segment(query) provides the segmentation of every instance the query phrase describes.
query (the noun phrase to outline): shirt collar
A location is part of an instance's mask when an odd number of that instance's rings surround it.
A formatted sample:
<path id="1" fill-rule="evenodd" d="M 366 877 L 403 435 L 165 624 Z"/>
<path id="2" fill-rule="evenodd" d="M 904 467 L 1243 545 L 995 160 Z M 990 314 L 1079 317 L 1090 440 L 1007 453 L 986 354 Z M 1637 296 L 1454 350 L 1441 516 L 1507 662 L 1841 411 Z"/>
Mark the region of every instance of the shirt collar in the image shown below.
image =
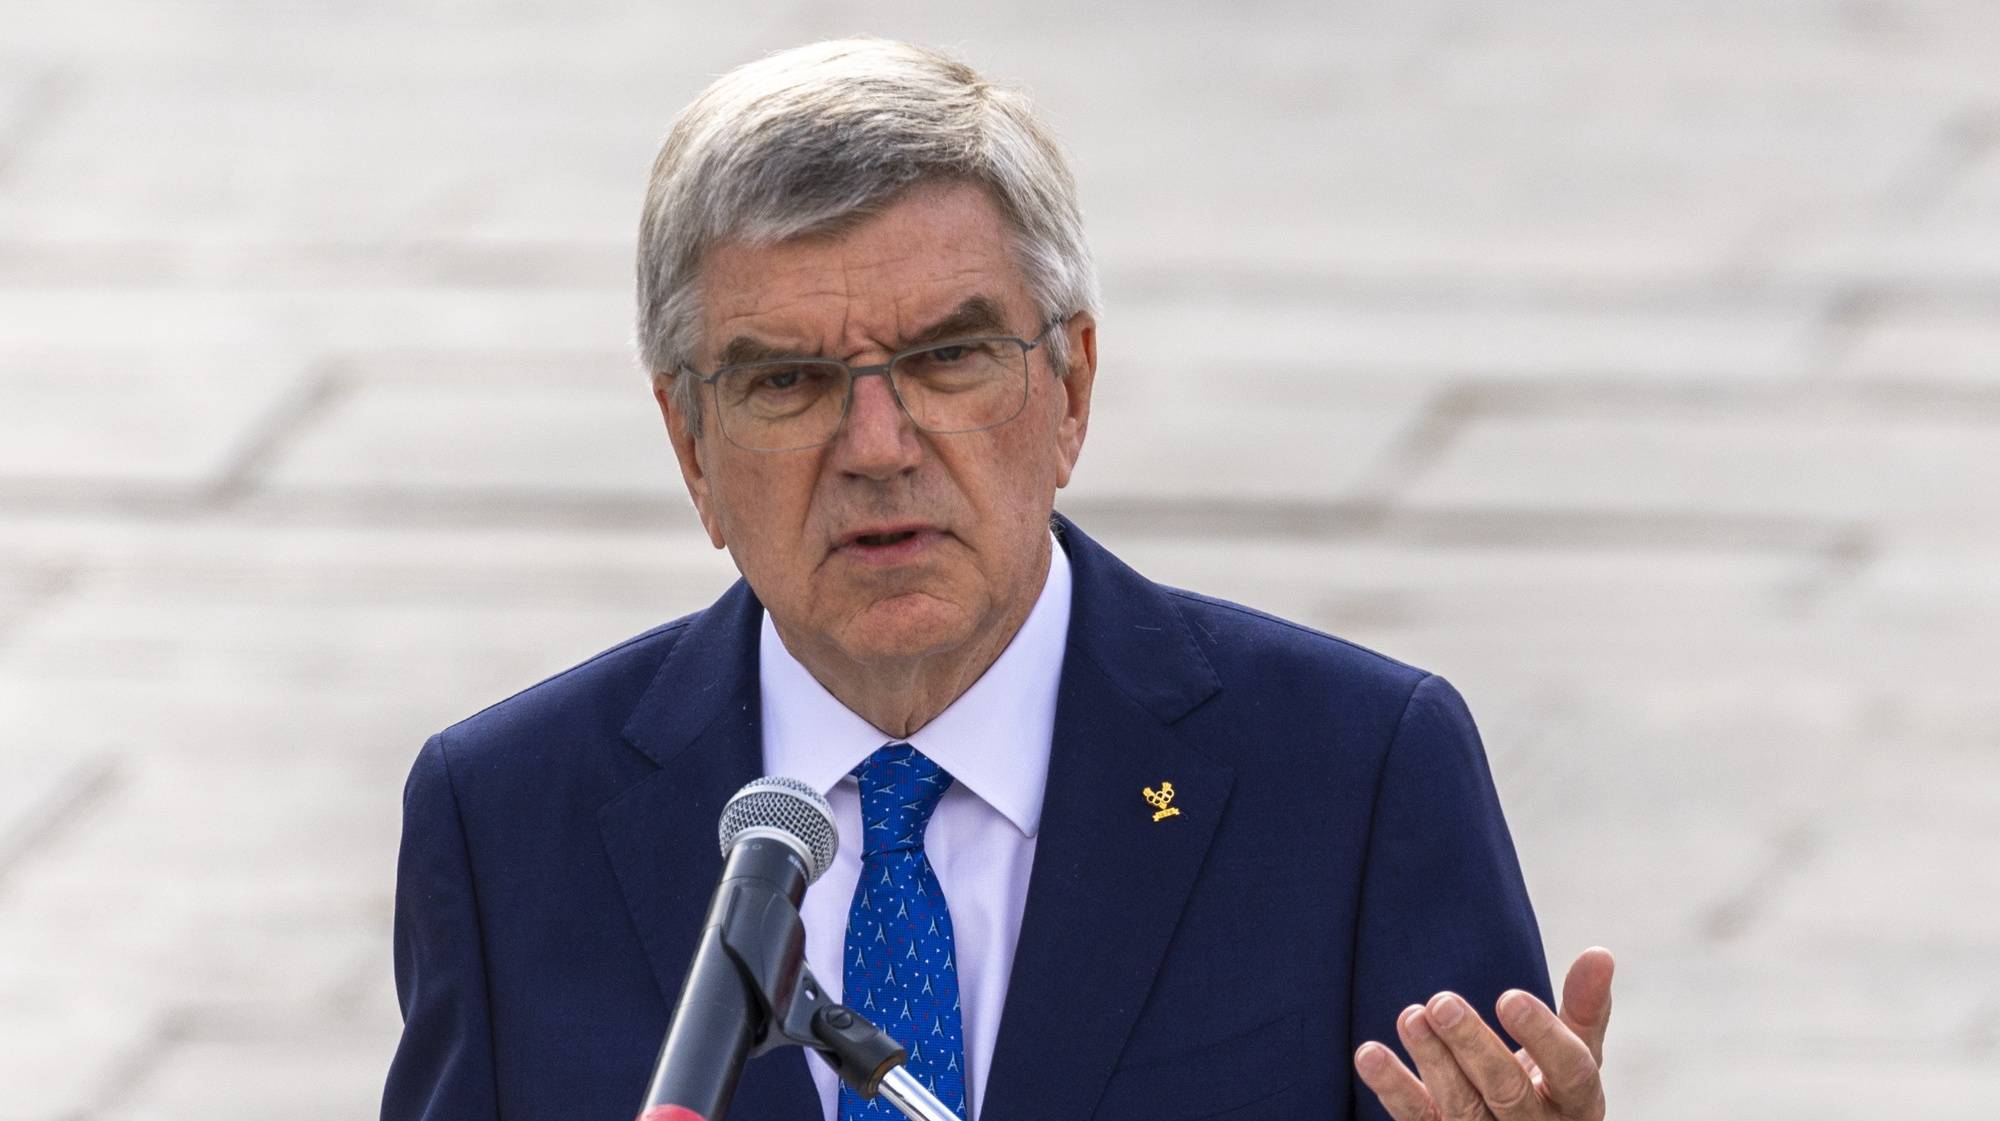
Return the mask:
<path id="1" fill-rule="evenodd" d="M 955 781 L 1000 812 L 1028 838 L 1037 834 L 1046 785 L 1057 697 L 1071 611 L 1071 575 L 1068 557 L 1052 536 L 1049 571 L 1035 605 L 1006 648 L 981 677 L 926 726 L 899 742 L 911 743 L 952 775 Z M 795 777 L 828 794 L 859 763 L 883 744 L 896 741 L 841 704 L 785 647 L 766 612 L 760 628 L 759 669 L 765 771 Z"/>

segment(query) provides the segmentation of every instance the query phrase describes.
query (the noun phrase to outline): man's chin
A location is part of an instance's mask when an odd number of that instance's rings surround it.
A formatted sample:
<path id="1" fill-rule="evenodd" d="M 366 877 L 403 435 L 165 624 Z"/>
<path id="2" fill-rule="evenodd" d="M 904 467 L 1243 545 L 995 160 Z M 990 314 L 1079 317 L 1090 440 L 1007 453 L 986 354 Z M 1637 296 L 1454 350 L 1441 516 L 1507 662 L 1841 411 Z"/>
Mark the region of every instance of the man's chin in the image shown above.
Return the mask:
<path id="1" fill-rule="evenodd" d="M 951 650 L 969 639 L 973 630 L 971 613 L 961 606 L 917 591 L 874 601 L 841 629 L 840 644 L 847 656 L 859 662 L 898 661 L 931 656 Z"/>

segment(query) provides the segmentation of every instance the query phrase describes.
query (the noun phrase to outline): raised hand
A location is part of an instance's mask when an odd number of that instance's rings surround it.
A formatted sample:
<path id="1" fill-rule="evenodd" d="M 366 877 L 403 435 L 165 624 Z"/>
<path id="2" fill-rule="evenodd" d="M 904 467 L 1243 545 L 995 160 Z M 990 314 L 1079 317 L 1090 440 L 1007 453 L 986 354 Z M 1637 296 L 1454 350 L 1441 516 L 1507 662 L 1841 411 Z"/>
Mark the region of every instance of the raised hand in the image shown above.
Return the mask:
<path id="1" fill-rule="evenodd" d="M 1560 1016 L 1528 992 L 1510 990 L 1501 996 L 1496 1009 L 1500 1023 L 1523 1046 L 1512 1053 L 1457 994 L 1439 993 L 1424 1005 L 1412 1005 L 1398 1018 L 1398 1034 L 1418 1067 L 1414 1075 L 1387 1046 L 1373 1040 L 1360 1047 L 1353 1058 L 1357 1072 L 1396 1121 L 1604 1121 L 1605 1101 L 1600 1075 L 1603 1039 L 1609 1020 L 1614 959 L 1608 950 L 1595 946 L 1577 957 L 1564 979 Z"/>

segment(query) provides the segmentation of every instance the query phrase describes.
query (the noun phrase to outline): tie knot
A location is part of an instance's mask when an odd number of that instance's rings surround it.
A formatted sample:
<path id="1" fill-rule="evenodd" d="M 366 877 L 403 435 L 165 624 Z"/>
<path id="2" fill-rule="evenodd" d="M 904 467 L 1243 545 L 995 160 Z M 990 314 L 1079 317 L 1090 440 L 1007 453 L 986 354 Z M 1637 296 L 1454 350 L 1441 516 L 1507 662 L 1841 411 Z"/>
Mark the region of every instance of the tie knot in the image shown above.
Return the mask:
<path id="1" fill-rule="evenodd" d="M 908 743 L 891 743 L 875 751 L 852 770 L 859 783 L 864 827 L 863 855 L 870 856 L 892 851 L 921 850 L 926 826 L 944 792 L 954 780 L 940 766 Z"/>

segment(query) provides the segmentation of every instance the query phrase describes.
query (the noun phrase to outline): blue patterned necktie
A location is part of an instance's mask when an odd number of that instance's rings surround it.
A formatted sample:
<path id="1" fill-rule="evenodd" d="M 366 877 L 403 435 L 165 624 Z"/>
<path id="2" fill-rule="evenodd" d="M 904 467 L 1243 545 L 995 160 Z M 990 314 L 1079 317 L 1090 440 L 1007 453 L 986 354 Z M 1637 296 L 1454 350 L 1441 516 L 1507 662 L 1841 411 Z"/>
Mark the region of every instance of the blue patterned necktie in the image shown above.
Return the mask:
<path id="1" fill-rule="evenodd" d="M 845 937 L 843 1000 L 908 1048 L 908 1070 L 962 1118 L 967 1117 L 962 1026 L 952 924 L 944 896 L 923 846 L 929 818 L 953 778 L 909 744 L 893 743 L 878 749 L 852 771 L 860 785 L 864 834 L 862 862 Z M 864 1100 L 844 1084 L 840 1088 L 839 1121 L 898 1119 L 902 1115 L 882 1099 Z"/>

